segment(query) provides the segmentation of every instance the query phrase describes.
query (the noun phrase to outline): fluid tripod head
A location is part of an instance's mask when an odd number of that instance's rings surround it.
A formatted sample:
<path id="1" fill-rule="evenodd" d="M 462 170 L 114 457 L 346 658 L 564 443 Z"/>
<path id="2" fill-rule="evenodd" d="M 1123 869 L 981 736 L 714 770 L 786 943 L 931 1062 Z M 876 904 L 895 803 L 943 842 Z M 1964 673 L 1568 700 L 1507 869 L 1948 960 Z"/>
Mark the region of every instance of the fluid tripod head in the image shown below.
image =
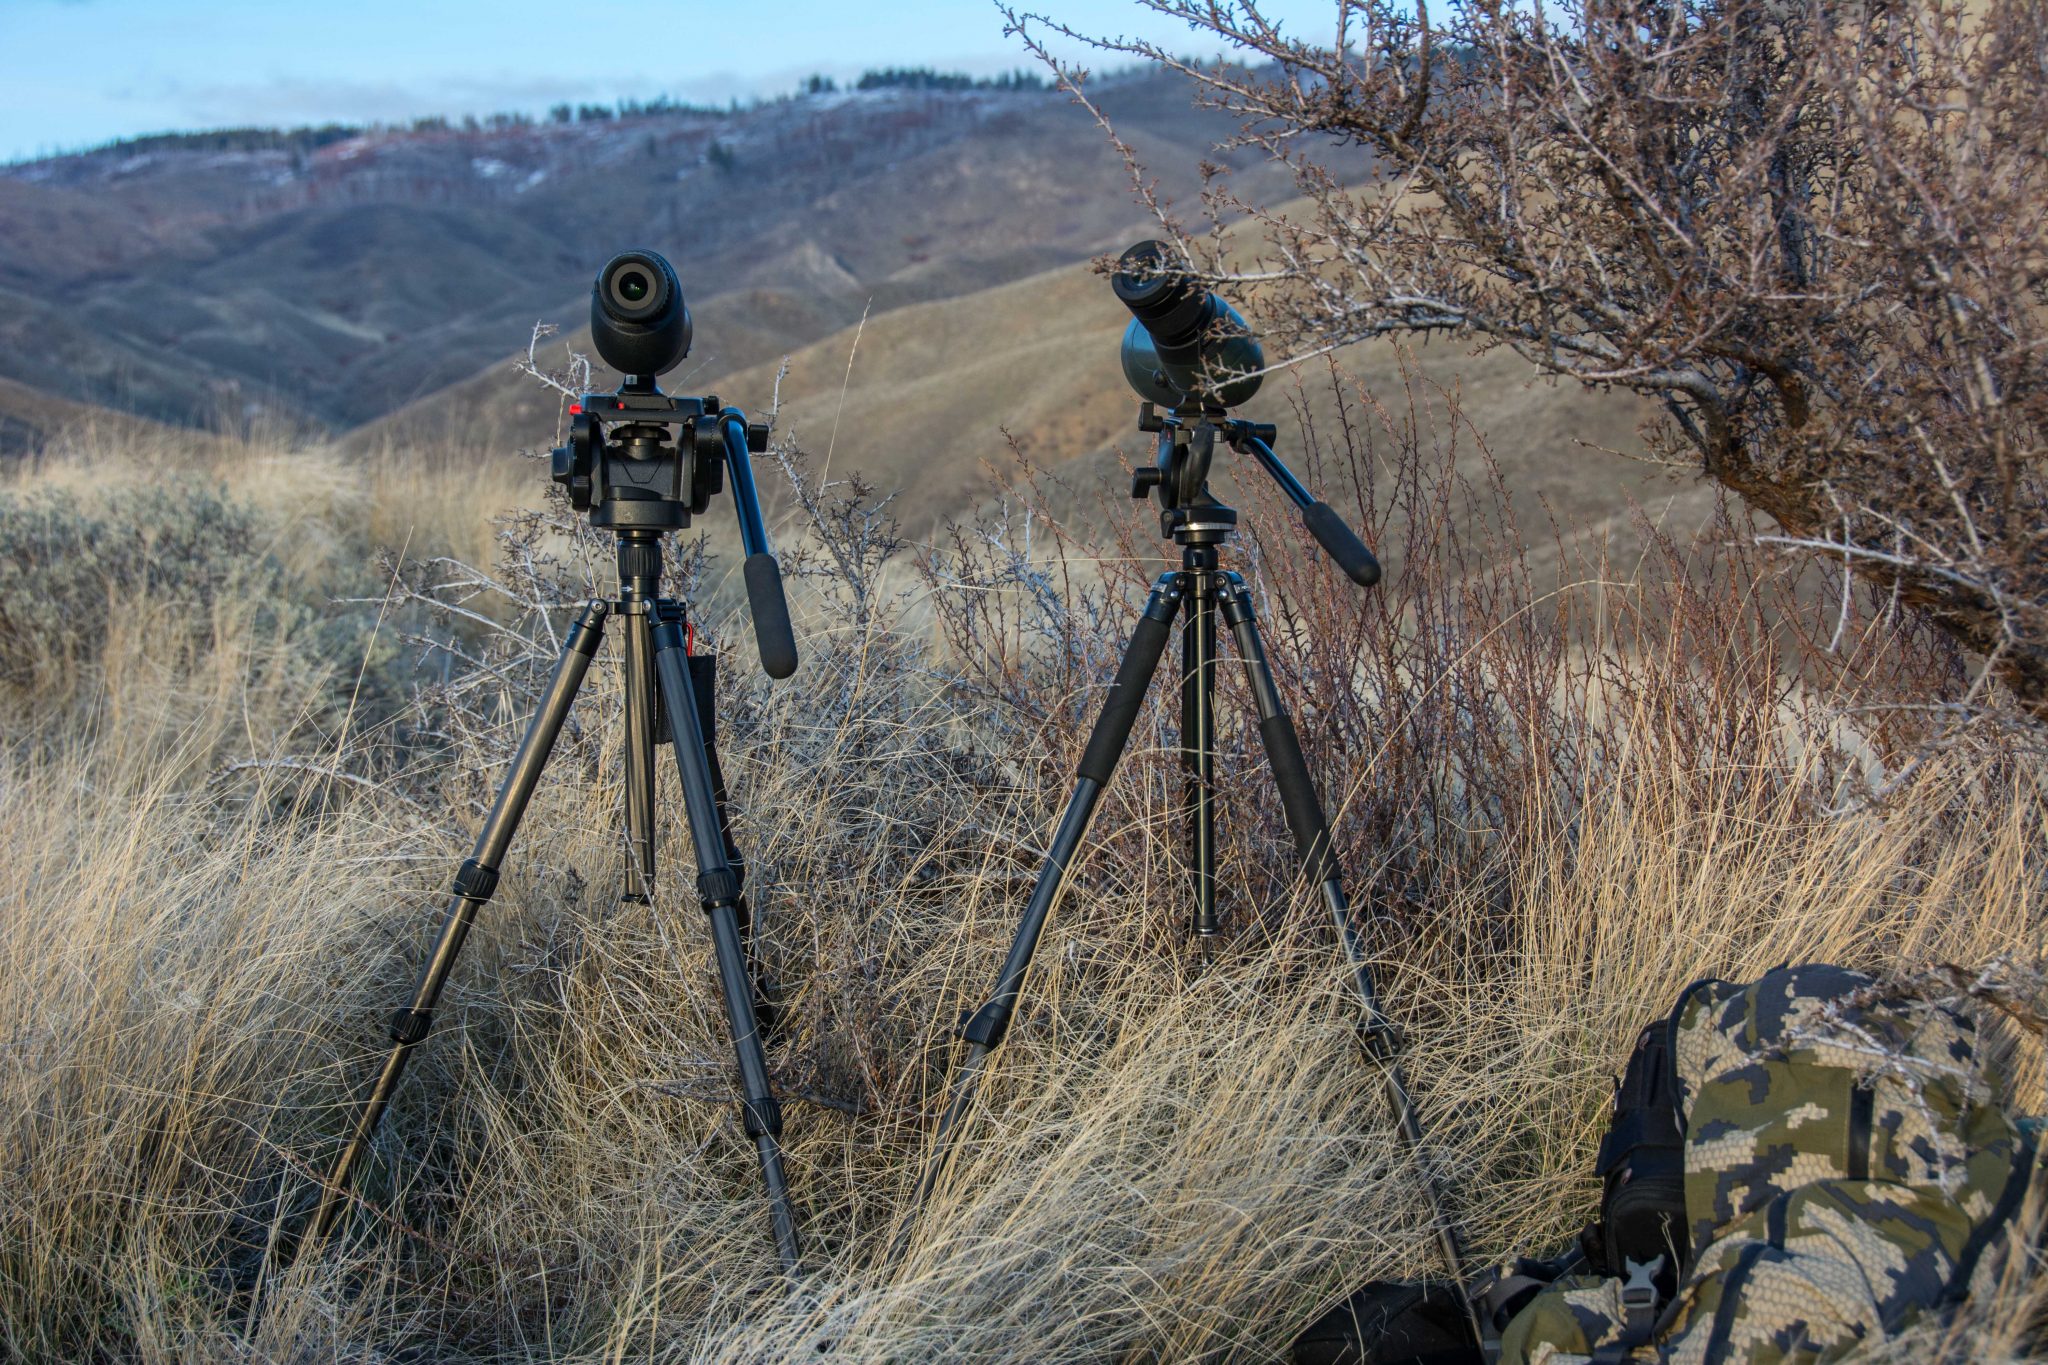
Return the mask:
<path id="1" fill-rule="evenodd" d="M 655 378 L 681 361 L 692 342 L 691 320 L 675 272 L 660 254 L 636 249 L 617 256 L 599 272 L 592 290 L 592 336 L 601 357 L 625 376 L 619 389 L 609 394 L 586 394 L 571 407 L 570 440 L 552 451 L 552 477 L 594 527 L 616 529 L 622 542 L 650 540 L 665 532 L 688 527 L 730 478 L 745 554 L 743 569 L 763 668 L 773 678 L 789 677 L 798 661 L 778 566 L 769 548 L 749 455 L 767 449 L 768 427 L 713 397 L 674 397 L 661 392 Z"/>
<path id="2" fill-rule="evenodd" d="M 1355 583 L 1370 587 L 1381 577 L 1378 561 L 1333 508 L 1310 493 L 1272 450 L 1276 427 L 1229 417 L 1226 410 L 1249 400 L 1260 387 L 1264 351 L 1237 310 L 1174 265 L 1166 243 L 1150 239 L 1125 250 L 1112 277 L 1112 289 L 1134 316 L 1123 338 L 1120 357 L 1125 376 L 1142 399 L 1139 430 L 1158 434 L 1155 464 L 1135 470 L 1130 493 L 1135 500 L 1156 495 L 1161 503 L 1161 531 L 1185 546 L 1221 543 L 1235 526 L 1236 513 L 1210 496 L 1207 481 L 1218 434 L 1231 449 L 1252 455 L 1302 512 L 1303 525 Z"/>

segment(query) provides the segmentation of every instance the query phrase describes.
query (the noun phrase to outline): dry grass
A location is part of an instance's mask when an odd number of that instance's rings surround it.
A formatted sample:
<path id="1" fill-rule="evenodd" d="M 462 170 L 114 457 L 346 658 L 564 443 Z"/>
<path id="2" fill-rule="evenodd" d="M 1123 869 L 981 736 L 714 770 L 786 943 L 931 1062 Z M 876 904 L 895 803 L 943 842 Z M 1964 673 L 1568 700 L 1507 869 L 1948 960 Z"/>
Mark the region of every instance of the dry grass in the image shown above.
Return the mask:
<path id="1" fill-rule="evenodd" d="M 787 685 L 758 678 L 739 621 L 724 618 L 723 744 L 763 937 L 792 1025 L 774 1058 L 808 1260 L 797 1292 L 776 1279 L 750 1149 L 736 1122 L 707 942 L 685 870 L 670 862 L 651 908 L 616 903 L 616 679 L 601 667 L 378 1145 L 345 1238 L 288 1269 L 267 1254 L 298 1217 L 413 971 L 533 682 L 541 618 L 522 591 L 582 572 L 547 526 L 505 527 L 495 629 L 463 644 L 494 668 L 416 692 L 401 634 L 435 628 L 420 577 L 387 609 L 321 605 L 377 586 L 368 545 L 477 556 L 478 470 L 427 465 L 342 471 L 311 451 L 265 459 L 248 449 L 185 456 L 261 524 L 296 616 L 219 617 L 202 642 L 155 655 L 151 631 L 10 694 L 0 807 L 0 1351 L 29 1360 L 1166 1360 L 1273 1357 L 1328 1299 L 1364 1275 L 1428 1272 L 1432 1255 L 1322 922 L 1288 880 L 1284 829 L 1241 726 L 1226 725 L 1228 949 L 1197 972 L 1182 940 L 1171 714 L 1157 697 L 1098 822 L 959 1158 L 899 1264 L 885 1256 L 929 1133 L 954 1015 L 990 985 L 1144 574 L 1145 528 L 1070 583 L 999 535 L 930 550 L 914 591 L 892 573 L 886 527 L 855 505 L 818 506 L 800 603 L 807 663 Z M 1601 588 L 1536 599 L 1513 546 L 1460 543 L 1461 468 L 1457 418 L 1365 410 L 1323 445 L 1395 520 L 1405 574 L 1369 600 L 1340 588 L 1264 506 L 1247 541 L 1273 648 L 1383 954 L 1383 990 L 1412 1038 L 1411 1076 L 1457 1202 L 1485 1253 L 1548 1249 L 1589 1214 L 1591 1154 L 1608 1082 L 1635 1027 L 1691 980 L 1819 957 L 1878 967 L 2043 950 L 2044 799 L 2025 757 L 1852 711 L 1940 663 L 1868 616 L 1831 674 L 1767 628 L 1725 555 L 1664 576 L 1585 569 Z M 1951 1359 L 2014 1353 L 2042 1290 L 2030 1267 L 1955 1329 Z M 116 456 L 78 450 L 25 472 L 8 495 L 94 483 Z M 2040 1109 L 2041 1059 L 2030 1043 L 2015 1051 L 2016 1103 Z M 680 854 L 679 801 L 664 773 L 664 851 Z M 1882 801 L 1867 800 L 1872 763 L 1897 779 Z"/>

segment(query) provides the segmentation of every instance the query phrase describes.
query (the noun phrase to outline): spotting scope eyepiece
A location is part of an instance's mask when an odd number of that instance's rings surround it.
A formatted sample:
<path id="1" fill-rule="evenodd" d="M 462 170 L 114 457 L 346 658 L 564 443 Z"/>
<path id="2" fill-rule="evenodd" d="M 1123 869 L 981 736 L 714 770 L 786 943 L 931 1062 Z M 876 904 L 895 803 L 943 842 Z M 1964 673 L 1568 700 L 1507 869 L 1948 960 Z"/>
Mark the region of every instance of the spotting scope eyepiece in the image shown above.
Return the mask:
<path id="1" fill-rule="evenodd" d="M 656 252 L 635 249 L 616 256 L 599 271 L 592 293 L 591 324 L 594 345 L 606 364 L 623 374 L 649 380 L 675 367 L 688 353 L 692 340 L 692 323 L 678 279 L 670 264 Z"/>
<path id="2" fill-rule="evenodd" d="M 1260 388 L 1263 350 L 1239 313 L 1220 296 L 1204 290 L 1176 264 L 1164 242 L 1148 239 L 1125 250 L 1112 277 L 1112 288 L 1134 317 L 1123 338 L 1120 359 L 1127 379 L 1142 398 L 1173 408 L 1193 399 L 1208 407 L 1231 408 L 1250 400 Z"/>

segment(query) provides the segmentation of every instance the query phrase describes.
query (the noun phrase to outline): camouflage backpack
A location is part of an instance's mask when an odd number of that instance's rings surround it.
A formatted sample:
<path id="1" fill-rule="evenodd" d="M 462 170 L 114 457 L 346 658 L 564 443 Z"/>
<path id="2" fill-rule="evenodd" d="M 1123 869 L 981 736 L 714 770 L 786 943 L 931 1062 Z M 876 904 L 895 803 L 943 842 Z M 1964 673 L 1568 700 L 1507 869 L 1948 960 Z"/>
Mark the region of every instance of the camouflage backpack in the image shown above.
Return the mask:
<path id="1" fill-rule="evenodd" d="M 1829 965 L 1783 968 L 1746 987 L 1710 980 L 1688 990 L 1667 1022 L 1665 1043 L 1684 1136 L 1684 1207 L 1690 1235 L 1675 1293 L 1653 1308 L 1645 1270 L 1634 1287 L 1617 1278 L 1561 1279 L 1520 1310 L 1504 1332 L 1501 1359 L 1509 1365 L 1575 1365 L 1579 1362 L 1672 1362 L 1678 1365 L 1823 1365 L 1896 1335 L 1916 1318 L 1959 1302 L 2015 1215 L 2034 1172 L 2033 1142 L 1999 1108 L 1969 1020 L 1941 1006 L 1890 994 L 1868 977 Z"/>

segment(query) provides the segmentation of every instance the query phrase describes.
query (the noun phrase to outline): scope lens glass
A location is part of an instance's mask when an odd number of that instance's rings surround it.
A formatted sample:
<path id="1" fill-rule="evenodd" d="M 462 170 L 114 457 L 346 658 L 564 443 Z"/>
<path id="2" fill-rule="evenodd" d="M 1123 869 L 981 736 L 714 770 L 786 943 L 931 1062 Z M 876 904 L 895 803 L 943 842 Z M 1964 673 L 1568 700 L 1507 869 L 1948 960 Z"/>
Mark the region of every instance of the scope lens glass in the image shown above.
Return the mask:
<path id="1" fill-rule="evenodd" d="M 620 275 L 616 286 L 619 297 L 630 303 L 638 303 L 644 301 L 649 294 L 650 282 L 645 274 L 637 270 L 632 270 Z"/>

